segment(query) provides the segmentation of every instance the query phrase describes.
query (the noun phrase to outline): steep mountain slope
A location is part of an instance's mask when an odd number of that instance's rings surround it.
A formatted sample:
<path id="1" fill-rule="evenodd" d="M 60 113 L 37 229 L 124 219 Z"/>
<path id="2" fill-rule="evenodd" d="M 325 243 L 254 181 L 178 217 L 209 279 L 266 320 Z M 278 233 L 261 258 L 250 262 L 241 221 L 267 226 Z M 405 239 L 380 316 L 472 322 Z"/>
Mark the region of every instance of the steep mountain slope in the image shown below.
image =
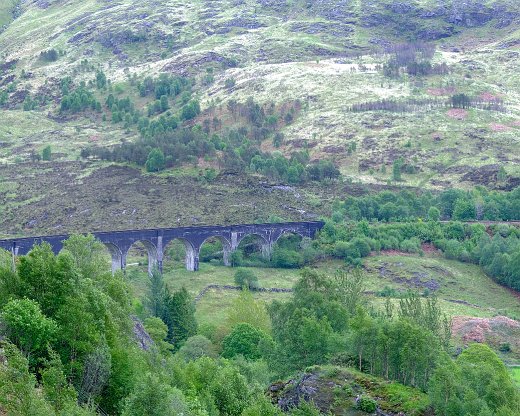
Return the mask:
<path id="1" fill-rule="evenodd" d="M 144 134 L 137 121 L 141 115 L 150 122 L 160 120 L 161 111 L 149 113 L 155 99 L 139 90 L 147 77 L 157 78 L 161 73 L 192 79 L 187 98 L 200 102 L 201 112 L 183 126 L 203 125 L 209 136 L 224 137 L 243 126 L 229 106 L 253 98 L 267 115 L 275 116 L 274 123 L 258 140 L 250 124 L 244 137 L 267 154 L 279 151 L 288 158 L 296 152 L 308 151 L 310 163 L 319 160 L 332 160 L 346 179 L 384 187 L 393 180 L 392 169 L 397 160 L 403 165 L 402 185 L 433 189 L 480 184 L 509 190 L 520 182 L 519 146 L 520 118 L 520 91 L 518 87 L 520 31 L 520 4 L 512 0 L 474 0 L 466 2 L 422 0 L 403 2 L 384 0 L 302 1 L 240 0 L 192 1 L 26 0 L 3 3 L 0 13 L 0 25 L 6 25 L 0 36 L 0 162 L 18 166 L 0 169 L 0 195 L 5 214 L 0 225 L 14 232 L 34 220 L 45 223 L 35 202 L 50 197 L 49 189 L 58 189 L 68 206 L 83 212 L 77 200 L 67 200 L 64 178 L 50 175 L 51 184 L 43 192 L 37 182 L 42 163 L 33 164 L 45 146 L 51 145 L 53 168 L 80 178 L 106 166 L 106 162 L 69 163 L 87 155 L 80 150 L 138 142 Z M 171 163 L 192 177 L 193 168 L 225 170 L 225 145 L 213 152 Z M 63 111 L 63 96 L 84 89 L 99 103 L 99 110 Z M 431 65 L 424 74 L 404 65 L 397 74 L 387 73 L 393 59 L 410 53 L 417 54 L 417 63 Z M 118 100 L 129 98 L 135 119 L 119 121 L 107 103 L 110 93 Z M 266 215 L 293 216 L 284 206 L 309 211 L 305 196 L 300 205 L 266 202 Z M 39 189 L 39 194 L 19 194 L 9 184 L 18 181 L 12 172 L 24 172 L 28 188 Z M 165 99 L 170 113 L 178 116 L 186 103 L 184 97 Z M 68 229 L 80 226 L 59 213 L 53 213 L 54 221 Z M 135 171 L 132 176 L 151 189 L 155 179 Z M 461 95 L 471 100 L 471 105 L 454 108 L 453 98 Z M 127 208 L 138 203 L 130 192 L 122 198 Z M 108 86 L 96 87 L 99 72 L 108 79 Z M 235 193 L 227 200 L 231 206 L 241 203 Z M 258 214 L 249 212 L 236 218 L 254 219 Z M 223 221 L 209 213 L 205 222 Z M 272 180 L 286 182 L 287 177 L 270 175 Z M 172 180 L 184 183 L 176 170 Z M 183 223 L 191 222 L 188 216 L 179 214 Z M 130 159 L 142 167 L 145 161 Z M 107 217 L 109 212 L 101 210 L 99 215 Z"/>

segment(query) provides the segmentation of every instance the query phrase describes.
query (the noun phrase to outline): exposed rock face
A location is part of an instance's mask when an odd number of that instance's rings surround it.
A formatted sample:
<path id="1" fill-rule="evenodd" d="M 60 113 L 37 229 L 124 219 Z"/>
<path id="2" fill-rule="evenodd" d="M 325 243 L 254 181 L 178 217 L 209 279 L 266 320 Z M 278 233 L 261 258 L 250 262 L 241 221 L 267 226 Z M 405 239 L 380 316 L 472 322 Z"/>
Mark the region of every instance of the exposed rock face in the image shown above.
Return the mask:
<path id="1" fill-rule="evenodd" d="M 140 348 L 146 351 L 150 350 L 155 346 L 154 342 L 146 331 L 142 323 L 136 316 L 132 316 L 132 320 L 134 323 L 133 330 L 136 342 Z"/>
<path id="2" fill-rule="evenodd" d="M 419 39 L 434 40 L 451 36 L 457 32 L 459 28 L 481 27 L 495 20 L 495 28 L 503 28 L 508 26 L 520 17 L 519 13 L 510 9 L 506 3 L 499 1 L 490 6 L 483 0 L 472 0 L 461 2 L 453 2 L 439 1 L 436 5 L 424 7 L 416 3 L 395 1 L 387 5 L 383 10 L 380 4 L 374 0 L 366 0 L 360 16 L 361 24 L 366 27 L 386 26 L 417 35 Z M 433 19 L 441 20 L 433 25 Z"/>
<path id="3" fill-rule="evenodd" d="M 317 399 L 319 388 L 319 382 L 320 380 L 317 374 L 310 373 L 312 374 L 306 374 L 299 380 L 291 380 L 286 383 L 278 383 L 271 386 L 269 390 L 272 395 L 282 391 L 284 392 L 278 399 L 277 404 L 283 411 L 287 411 L 298 406 L 303 401 L 312 401 L 318 406 Z"/>

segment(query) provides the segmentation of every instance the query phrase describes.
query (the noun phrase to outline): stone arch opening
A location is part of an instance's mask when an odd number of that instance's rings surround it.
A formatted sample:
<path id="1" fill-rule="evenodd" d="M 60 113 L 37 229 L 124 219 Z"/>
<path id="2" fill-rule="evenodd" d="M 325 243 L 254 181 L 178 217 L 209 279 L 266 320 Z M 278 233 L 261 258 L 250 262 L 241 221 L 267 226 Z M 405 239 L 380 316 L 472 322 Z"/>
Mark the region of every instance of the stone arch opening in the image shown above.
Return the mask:
<path id="1" fill-rule="evenodd" d="M 271 253 L 271 244 L 264 235 L 253 233 L 252 234 L 248 234 L 239 240 L 237 246 L 230 259 L 233 266 L 253 266 L 257 265 L 261 266 L 270 261 Z"/>
<path id="2" fill-rule="evenodd" d="M 112 243 L 107 243 L 105 242 L 103 243 L 107 250 L 110 256 L 111 260 L 111 265 L 112 273 L 116 273 L 117 270 L 120 270 L 124 268 L 123 259 L 122 253 L 120 248 L 114 244 Z"/>
<path id="3" fill-rule="evenodd" d="M 282 232 L 276 239 L 273 245 L 272 254 L 272 262 L 274 267 L 287 268 L 298 268 L 303 266 L 308 261 L 310 261 L 309 256 L 312 256 L 311 250 L 312 240 L 308 237 L 298 232 L 290 230 Z"/>
<path id="4" fill-rule="evenodd" d="M 158 254 L 156 246 L 148 240 L 137 240 L 131 244 L 124 256 L 123 262 L 125 269 L 138 267 L 144 267 L 150 275 L 158 266 Z"/>
<path id="5" fill-rule="evenodd" d="M 186 268 L 187 270 L 194 271 L 198 269 L 198 255 L 192 243 L 186 239 L 182 238 L 176 238 L 169 241 L 164 245 L 161 266 L 163 271 L 168 272 L 180 268 Z"/>
<path id="6" fill-rule="evenodd" d="M 230 265 L 231 247 L 231 243 L 225 238 L 221 236 L 213 236 L 207 238 L 201 245 L 199 251 L 199 260 L 202 262 L 217 264 L 228 266 Z"/>

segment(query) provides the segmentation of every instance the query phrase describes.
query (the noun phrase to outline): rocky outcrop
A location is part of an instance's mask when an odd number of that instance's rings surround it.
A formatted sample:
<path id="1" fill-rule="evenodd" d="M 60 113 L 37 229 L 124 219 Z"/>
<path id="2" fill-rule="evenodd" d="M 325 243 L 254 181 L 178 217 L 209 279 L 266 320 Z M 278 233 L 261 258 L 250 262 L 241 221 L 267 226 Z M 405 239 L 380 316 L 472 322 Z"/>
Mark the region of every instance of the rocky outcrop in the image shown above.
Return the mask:
<path id="1" fill-rule="evenodd" d="M 145 329 L 143 324 L 139 318 L 133 315 L 131 318 L 133 322 L 133 331 L 135 339 L 138 345 L 142 350 L 147 351 L 151 350 L 155 346 L 154 342 L 150 336 Z"/>

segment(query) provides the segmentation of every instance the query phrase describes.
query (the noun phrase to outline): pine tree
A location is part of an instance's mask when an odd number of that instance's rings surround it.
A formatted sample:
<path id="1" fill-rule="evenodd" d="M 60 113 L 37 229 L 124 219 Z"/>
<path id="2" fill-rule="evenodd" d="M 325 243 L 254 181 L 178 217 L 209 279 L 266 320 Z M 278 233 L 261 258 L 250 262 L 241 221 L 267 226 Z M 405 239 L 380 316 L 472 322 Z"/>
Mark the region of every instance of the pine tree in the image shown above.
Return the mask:
<path id="1" fill-rule="evenodd" d="M 168 335 L 167 340 L 175 346 L 173 347 L 177 350 L 182 346 L 185 340 L 197 333 L 197 323 L 195 317 L 195 306 L 185 287 L 171 295 L 167 290 L 165 295 L 164 304 L 164 309 L 162 319 L 168 327 Z"/>

